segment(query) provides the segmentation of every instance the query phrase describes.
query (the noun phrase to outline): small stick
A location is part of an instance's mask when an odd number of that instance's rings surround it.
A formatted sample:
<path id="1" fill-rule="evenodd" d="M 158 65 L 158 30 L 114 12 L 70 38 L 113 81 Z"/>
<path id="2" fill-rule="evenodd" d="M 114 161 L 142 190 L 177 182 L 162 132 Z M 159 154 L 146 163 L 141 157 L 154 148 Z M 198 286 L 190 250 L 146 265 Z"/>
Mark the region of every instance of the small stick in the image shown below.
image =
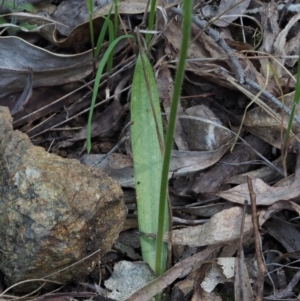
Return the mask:
<path id="1" fill-rule="evenodd" d="M 254 233 L 255 246 L 256 254 L 256 258 L 258 266 L 257 281 L 257 291 L 255 301 L 262 301 L 263 299 L 264 281 L 264 277 L 266 270 L 262 257 L 261 243 L 260 242 L 259 229 L 257 216 L 256 201 L 256 195 L 253 189 L 252 181 L 250 177 L 247 177 L 247 180 L 250 198 L 251 200 L 252 218 Z"/>

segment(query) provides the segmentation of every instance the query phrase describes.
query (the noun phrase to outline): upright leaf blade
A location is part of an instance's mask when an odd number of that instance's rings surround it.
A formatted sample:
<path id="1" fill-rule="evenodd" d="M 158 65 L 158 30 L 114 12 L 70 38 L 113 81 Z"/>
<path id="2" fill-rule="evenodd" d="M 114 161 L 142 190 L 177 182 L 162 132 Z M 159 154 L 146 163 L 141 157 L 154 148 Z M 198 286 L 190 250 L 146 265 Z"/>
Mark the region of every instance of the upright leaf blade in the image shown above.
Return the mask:
<path id="1" fill-rule="evenodd" d="M 131 119 L 132 123 L 131 130 L 131 137 L 134 166 L 135 184 L 137 196 L 138 214 L 139 230 L 144 233 L 149 234 L 156 234 L 158 226 L 159 198 L 163 156 L 159 137 L 163 137 L 163 131 L 159 100 L 155 81 L 151 65 L 146 55 L 142 53 L 138 56 L 135 69 L 132 87 L 131 104 Z M 156 248 L 156 240 L 147 236 L 141 235 L 141 243 L 143 258 L 155 272 Z M 162 266 L 166 266 L 167 252 L 167 247 L 164 245 L 161 258 Z M 166 209 L 164 228 L 166 232 L 168 225 L 168 210 Z"/>

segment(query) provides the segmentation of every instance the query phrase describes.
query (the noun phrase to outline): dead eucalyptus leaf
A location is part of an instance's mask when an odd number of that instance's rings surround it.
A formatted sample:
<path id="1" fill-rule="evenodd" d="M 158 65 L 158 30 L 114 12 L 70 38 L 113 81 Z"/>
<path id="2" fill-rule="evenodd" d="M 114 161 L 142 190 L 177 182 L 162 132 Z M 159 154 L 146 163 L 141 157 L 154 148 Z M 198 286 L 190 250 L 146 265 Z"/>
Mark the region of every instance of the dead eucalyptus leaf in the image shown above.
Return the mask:
<path id="1" fill-rule="evenodd" d="M 73 0 L 71 1 L 64 1 L 59 4 L 56 9 L 51 16 L 52 19 L 58 22 L 63 24 L 64 26 L 57 25 L 56 28 L 60 34 L 68 37 L 72 30 L 81 24 L 87 22 L 89 19 L 89 15 L 86 0 Z M 100 16 L 100 9 L 105 6 L 109 6 L 109 10 L 113 0 L 93 0 L 93 7 L 94 15 Z"/>
<path id="2" fill-rule="evenodd" d="M 250 282 L 250 279 L 245 261 L 244 251 L 242 250 L 241 254 L 235 258 L 235 270 L 234 268 L 235 276 L 234 282 L 235 300 L 237 301 L 254 300 L 254 297 Z"/>
<path id="3" fill-rule="evenodd" d="M 175 19 L 172 19 L 164 30 L 164 35 L 168 42 L 166 45 L 165 51 L 169 56 L 174 57 L 176 58 L 179 52 L 179 50 L 181 46 L 181 37 L 182 35 L 180 22 L 175 21 Z M 197 41 L 195 41 L 189 45 L 188 51 L 187 58 L 191 59 L 196 58 L 204 58 L 208 57 L 208 53 L 206 51 L 204 47 L 204 45 Z M 164 28 L 160 28 L 161 30 Z"/>
<path id="4" fill-rule="evenodd" d="M 173 79 L 170 70 L 167 66 L 163 66 L 159 71 L 158 76 L 156 79 L 156 83 L 159 97 L 162 101 L 163 106 L 166 113 L 166 117 L 168 121 L 169 115 L 171 102 L 173 90 Z M 175 127 L 174 140 L 177 146 L 178 150 L 182 151 L 186 151 L 190 150 L 188 144 L 186 140 L 186 136 L 183 130 L 181 123 L 177 119 Z M 179 103 L 177 112 L 178 116 L 183 114 L 183 110 L 181 106 L 180 101 Z"/>
<path id="5" fill-rule="evenodd" d="M 43 86 L 51 86 L 60 85 L 82 79 L 92 72 L 92 55 L 91 50 L 81 54 L 69 55 L 55 54 L 33 45 L 17 37 L 0 37 L 0 49 L 1 53 L 0 60 L 0 97 L 4 97 L 6 95 L 23 89 L 25 85 L 28 73 L 28 68 L 32 69 L 33 73 L 33 88 Z"/>
<path id="6" fill-rule="evenodd" d="M 239 207 L 234 207 L 215 214 L 206 224 L 192 227 L 189 227 L 177 230 L 173 230 L 172 235 L 172 243 L 175 245 L 186 245 L 190 247 L 194 247 L 210 245 L 229 242 L 238 239 L 240 236 L 240 225 L 242 218 L 242 213 L 243 209 Z M 246 214 L 245 218 L 244 231 L 244 235 L 251 233 L 253 228 L 250 214 Z"/>
<path id="7" fill-rule="evenodd" d="M 289 201 L 278 201 L 270 206 L 264 213 L 260 214 L 259 219 L 259 225 L 263 225 L 266 221 L 278 212 L 282 210 L 287 210 L 294 211 L 300 215 L 300 206 L 297 204 L 293 202 Z"/>
<path id="8" fill-rule="evenodd" d="M 282 143 L 281 134 L 281 130 L 282 126 L 286 127 L 288 123 L 289 117 L 287 114 L 279 112 L 278 113 L 274 112 L 273 113 L 276 119 L 268 114 L 263 109 L 259 108 L 255 108 L 247 113 L 243 124 L 249 131 L 267 142 L 276 148 L 281 149 Z M 284 96 L 284 103 L 287 107 L 291 107 L 294 99 L 294 92 L 288 94 Z M 294 121 L 292 128 L 292 133 L 296 134 L 300 133 L 300 126 Z M 300 107 L 296 105 L 296 111 L 295 113 L 298 117 L 300 114 Z M 282 123 L 282 115 L 284 118 Z"/>
<path id="9" fill-rule="evenodd" d="M 278 15 L 277 4 L 273 1 L 268 2 L 270 3 L 264 3 L 259 11 L 263 30 L 262 34 L 263 38 L 262 44 L 260 48 L 260 51 L 266 52 L 272 55 L 274 42 L 280 30 L 278 24 L 277 19 L 278 21 Z M 264 63 L 265 59 L 261 59 L 260 61 L 263 66 L 266 66 L 266 63 Z"/>
<path id="10" fill-rule="evenodd" d="M 154 296 L 160 293 L 169 285 L 177 279 L 182 278 L 189 274 L 194 268 L 198 268 L 215 253 L 221 246 L 212 246 L 181 261 L 176 264 L 161 276 L 156 279 L 152 282 L 143 288 L 136 292 L 130 297 L 125 301 L 131 301 L 150 300 Z"/>
<path id="11" fill-rule="evenodd" d="M 134 175 L 132 158 L 128 156 L 121 154 L 117 153 L 113 153 L 104 160 L 103 159 L 104 155 L 90 154 L 86 154 L 81 157 L 80 160 L 81 163 L 86 165 L 93 166 L 95 165 L 95 168 L 98 168 L 106 172 L 110 177 L 119 182 L 122 187 L 134 187 Z M 98 165 L 97 162 L 101 162 Z"/>
<path id="12" fill-rule="evenodd" d="M 293 26 L 298 22 L 300 18 L 300 14 L 296 14 L 295 16 L 290 19 L 288 23 L 285 27 L 278 35 L 274 43 L 274 54 L 278 56 L 279 56 L 278 61 L 281 62 L 284 66 L 285 60 L 285 59 L 281 57 L 287 55 L 286 50 L 287 50 L 286 45 L 287 39 L 287 35 L 292 27 Z M 281 78 L 286 72 L 279 64 L 275 64 L 275 69 L 278 77 Z M 297 41 L 298 46 L 299 48 L 299 41 Z"/>
<path id="13" fill-rule="evenodd" d="M 297 162 L 295 174 L 295 179 L 293 183 L 289 185 L 278 187 L 272 187 L 265 183 L 259 179 L 253 179 L 252 182 L 253 188 L 256 195 L 256 205 L 271 205 L 280 200 L 288 200 L 299 197 L 300 193 L 300 147 L 298 147 Z M 243 204 L 246 199 L 249 205 L 251 201 L 249 194 L 248 184 L 246 183 L 237 186 L 231 189 L 217 193 L 215 194 L 221 197 L 235 203 Z"/>
<path id="14" fill-rule="evenodd" d="M 213 21 L 213 24 L 220 27 L 225 27 L 231 24 L 234 20 L 238 18 L 238 15 L 242 15 L 245 11 L 249 5 L 250 1 L 250 0 L 239 1 L 233 0 L 221 0 L 221 1 L 218 7 L 218 10 L 215 17 L 216 21 Z"/>
<path id="15" fill-rule="evenodd" d="M 55 24 L 41 29 L 41 34 L 52 43 L 60 47 L 67 48 L 74 47 L 84 43 L 90 41 L 89 22 L 89 17 L 86 6 L 86 0 L 77 0 L 73 1 L 64 1 L 58 6 L 56 10 L 51 16 Z M 94 5 L 93 22 L 94 33 L 96 37 L 100 32 L 103 24 L 105 20 L 101 17 L 107 15 L 111 9 L 112 4 L 112 0 L 93 0 Z M 147 1 L 143 0 L 127 0 L 118 2 L 118 14 L 128 14 L 132 15 L 137 14 L 142 14 L 145 12 L 147 5 Z M 178 1 L 174 3 L 169 4 L 165 7 L 175 6 Z M 114 16 L 114 9 L 112 9 L 111 16 Z M 160 5 L 159 1 L 156 5 Z"/>
<path id="16" fill-rule="evenodd" d="M 264 223 L 264 229 L 271 235 L 279 242 L 280 242 L 282 246 L 284 246 L 288 253 L 289 252 L 294 252 L 298 250 L 300 250 L 300 233 L 297 225 L 294 224 L 290 222 L 285 221 L 282 219 L 275 216 L 274 216 L 269 220 Z"/>
<path id="17" fill-rule="evenodd" d="M 265 183 L 259 179 L 253 179 L 252 182 L 254 191 L 256 195 L 256 201 L 257 205 L 269 205 L 273 204 L 279 200 L 287 200 L 298 197 L 300 193 L 299 194 L 300 188 L 300 178 L 298 175 L 295 179 L 293 184 L 286 187 L 272 187 Z M 235 203 L 243 204 L 246 199 L 250 204 L 250 200 L 248 186 L 247 184 L 241 184 L 231 189 L 217 193 L 216 195 Z"/>
<path id="18" fill-rule="evenodd" d="M 229 148 L 231 144 L 230 143 L 223 146 L 215 151 L 191 152 L 193 151 L 172 151 L 169 178 L 173 176 L 184 176 L 206 168 L 216 163 L 223 155 Z M 125 187 L 134 187 L 133 174 L 133 168 L 132 164 L 120 167 L 117 167 L 115 161 L 114 157 L 118 154 L 114 154 L 112 159 L 107 159 L 102 163 L 95 166 L 106 171 L 111 177 L 120 182 L 121 185 Z M 104 156 L 102 155 L 90 154 L 92 155 L 83 155 L 81 163 L 86 164 L 91 166 L 100 160 Z M 130 160 L 129 156 L 126 160 Z M 111 164 L 115 164 L 112 168 Z M 72 142 L 75 139 L 71 139 Z"/>
<path id="19" fill-rule="evenodd" d="M 205 105 L 199 105 L 190 107 L 184 112 L 188 115 L 180 115 L 180 121 L 182 126 L 186 134 L 190 150 L 195 151 L 208 151 L 215 150 L 228 143 L 233 136 L 231 132 L 222 127 L 218 127 L 217 125 L 222 125 L 222 123 L 218 117 Z M 201 120 L 198 120 L 197 117 L 201 117 L 209 120 L 211 123 L 206 122 Z M 212 124 L 216 122 L 216 125 Z"/>
<path id="20" fill-rule="evenodd" d="M 219 149 L 211 151 L 175 151 L 177 150 L 172 151 L 172 156 L 170 168 L 171 172 L 176 176 L 182 176 L 190 174 L 204 169 L 218 162 L 221 157 L 227 152 L 231 145 L 232 141 L 220 147 Z"/>
<path id="21" fill-rule="evenodd" d="M 213 166 L 209 169 L 199 173 L 194 177 L 192 185 L 190 191 L 194 194 L 212 194 L 223 189 L 223 187 L 228 178 L 236 174 L 240 174 L 250 170 L 254 167 L 250 162 L 255 160 L 260 159 L 257 154 L 252 150 L 255 150 L 263 156 L 265 156 L 269 154 L 272 148 L 264 141 L 258 137 L 253 135 L 249 135 L 244 139 L 250 145 L 245 144 L 240 144 L 236 146 L 233 152 L 229 152 L 220 160 L 222 164 L 217 164 Z"/>

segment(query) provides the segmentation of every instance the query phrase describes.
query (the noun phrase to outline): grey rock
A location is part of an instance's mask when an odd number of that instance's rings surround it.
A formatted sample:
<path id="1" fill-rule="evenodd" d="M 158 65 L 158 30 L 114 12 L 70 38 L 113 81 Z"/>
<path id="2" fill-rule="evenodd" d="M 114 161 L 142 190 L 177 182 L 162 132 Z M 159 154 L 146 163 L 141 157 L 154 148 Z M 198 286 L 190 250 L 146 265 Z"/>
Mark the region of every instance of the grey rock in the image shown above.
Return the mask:
<path id="1" fill-rule="evenodd" d="M 123 194 L 119 184 L 100 171 L 81 164 L 75 160 L 65 159 L 55 155 L 47 153 L 43 148 L 33 146 L 27 135 L 12 129 L 12 119 L 7 108 L 0 107 L 0 255 L 0 270 L 4 273 L 6 285 L 11 285 L 23 280 L 44 278 L 62 283 L 77 279 L 91 272 L 103 254 L 109 251 L 122 229 L 125 219 L 126 211 L 123 201 Z M 16 287 L 18 291 L 30 291 L 38 287 L 42 282 L 30 282 Z M 92 254 L 93 255 L 77 264 L 75 263 Z"/>

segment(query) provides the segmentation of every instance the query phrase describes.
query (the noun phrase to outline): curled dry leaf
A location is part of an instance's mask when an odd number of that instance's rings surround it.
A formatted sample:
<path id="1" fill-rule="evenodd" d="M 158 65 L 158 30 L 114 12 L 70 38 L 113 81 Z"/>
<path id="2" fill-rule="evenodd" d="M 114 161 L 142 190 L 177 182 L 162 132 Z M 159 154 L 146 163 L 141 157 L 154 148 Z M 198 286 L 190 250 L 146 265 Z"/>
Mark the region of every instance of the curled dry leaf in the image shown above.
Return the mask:
<path id="1" fill-rule="evenodd" d="M 282 58 L 278 59 L 284 66 L 285 60 L 282 56 L 289 55 L 291 54 L 287 52 L 288 48 L 286 47 L 290 46 L 286 44 L 287 42 L 287 36 L 291 28 L 298 22 L 300 18 L 300 14 L 299 13 L 290 19 L 290 20 L 283 30 L 279 33 L 275 41 L 274 46 L 274 53 L 277 57 L 277 55 Z M 281 78 L 283 74 L 284 75 L 286 71 L 284 71 L 282 67 L 277 64 L 276 63 L 275 68 L 278 77 Z M 299 48 L 299 41 L 300 40 L 296 41 L 296 45 L 298 45 L 298 50 Z"/>
<path id="2" fill-rule="evenodd" d="M 0 37 L 0 49 L 1 53 L 0 60 L 0 98 L 16 91 L 23 90 L 25 85 L 28 74 L 28 68 L 33 69 L 33 88 L 43 86 L 51 86 L 60 85 L 82 79 L 92 72 L 92 55 L 91 51 L 76 55 L 69 55 L 55 54 L 33 45 L 17 37 Z"/>
<path id="3" fill-rule="evenodd" d="M 280 187 L 272 187 L 265 183 L 259 179 L 253 179 L 252 182 L 254 191 L 256 195 L 256 205 L 271 205 L 280 200 L 288 200 L 299 197 L 300 193 L 300 152 L 298 146 L 297 162 L 295 175 L 295 179 L 293 183 L 289 185 Z M 215 194 L 221 197 L 235 203 L 243 204 L 246 199 L 250 205 L 250 200 L 249 191 L 247 183 L 236 186 L 231 189 L 217 193 Z"/>
<path id="4" fill-rule="evenodd" d="M 87 42 L 90 40 L 89 26 L 89 16 L 88 14 L 86 0 L 74 0 L 70 1 L 63 1 L 59 4 L 54 12 L 50 15 L 44 11 L 38 11 L 39 15 L 24 13 L 14 13 L 13 15 L 17 17 L 18 21 L 27 22 L 31 24 L 39 24 L 40 26 L 39 31 L 41 35 L 53 44 L 63 48 L 73 48 Z M 112 0 L 93 0 L 93 25 L 95 36 L 99 35 L 103 24 L 105 20 L 102 16 L 107 16 L 112 6 Z M 141 14 L 145 12 L 147 5 L 147 1 L 129 0 L 124 1 L 119 1 L 118 6 L 118 10 L 119 14 Z M 180 1 L 175 1 L 175 3 L 168 4 L 167 7 L 175 5 Z M 114 8 L 111 13 L 112 17 L 114 13 Z M 159 1 L 156 5 L 160 5 Z"/>
<path id="5" fill-rule="evenodd" d="M 289 201 L 278 201 L 269 207 L 264 213 L 260 214 L 259 219 L 259 224 L 261 225 L 272 216 L 278 212 L 282 210 L 289 210 L 294 211 L 298 213 L 299 216 L 300 214 L 300 206 L 297 204 L 293 202 Z"/>
<path id="6" fill-rule="evenodd" d="M 218 262 L 212 262 L 209 268 L 206 270 L 205 277 L 201 283 L 201 287 L 207 292 L 212 292 L 216 286 L 220 283 L 231 282 L 234 276 L 235 258 L 231 257 L 226 257 L 228 258 L 219 258 L 215 260 Z"/>

